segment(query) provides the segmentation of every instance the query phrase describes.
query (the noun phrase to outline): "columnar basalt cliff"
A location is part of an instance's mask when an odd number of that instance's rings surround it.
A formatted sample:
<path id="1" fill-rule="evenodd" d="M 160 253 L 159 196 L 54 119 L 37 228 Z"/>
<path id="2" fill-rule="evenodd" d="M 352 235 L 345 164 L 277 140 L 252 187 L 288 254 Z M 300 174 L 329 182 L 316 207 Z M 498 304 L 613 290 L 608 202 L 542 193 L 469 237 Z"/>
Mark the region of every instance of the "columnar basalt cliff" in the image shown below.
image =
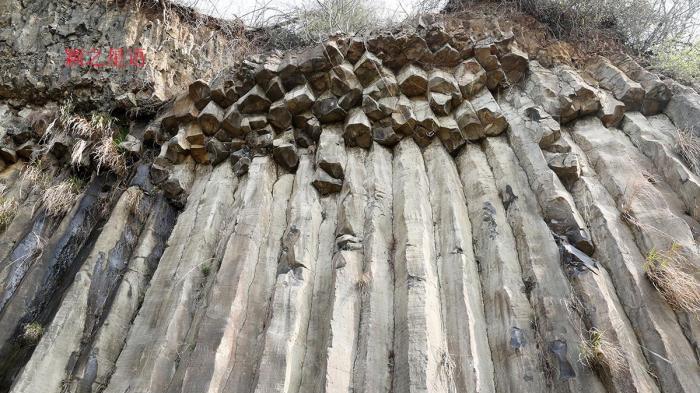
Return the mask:
<path id="1" fill-rule="evenodd" d="M 697 392 L 700 382 L 700 249 L 700 179 L 697 166 L 675 146 L 678 132 L 700 133 L 700 97 L 692 90 L 651 73 L 626 56 L 595 57 L 578 69 L 540 46 L 518 24 L 496 19 L 424 16 L 411 26 L 361 37 L 337 36 L 317 45 L 284 53 L 272 52 L 229 65 L 215 50 L 194 55 L 198 59 L 214 56 L 222 71 L 187 80 L 189 68 L 178 69 L 187 86 L 161 76 L 164 93 L 185 87 L 155 115 L 114 121 L 125 130 L 111 146 L 93 135 L 105 124 L 70 114 L 53 90 L 68 87 L 47 74 L 31 88 L 43 93 L 20 91 L 39 71 L 31 70 L 19 79 L 2 78 L 0 116 L 0 391 L 21 393 L 300 392 Z M 122 90 L 103 95 L 88 81 L 84 97 L 102 100 L 95 107 L 123 108 Z M 175 62 L 167 52 L 160 63 L 162 74 Z M 157 25 L 157 14 L 140 18 Z"/>

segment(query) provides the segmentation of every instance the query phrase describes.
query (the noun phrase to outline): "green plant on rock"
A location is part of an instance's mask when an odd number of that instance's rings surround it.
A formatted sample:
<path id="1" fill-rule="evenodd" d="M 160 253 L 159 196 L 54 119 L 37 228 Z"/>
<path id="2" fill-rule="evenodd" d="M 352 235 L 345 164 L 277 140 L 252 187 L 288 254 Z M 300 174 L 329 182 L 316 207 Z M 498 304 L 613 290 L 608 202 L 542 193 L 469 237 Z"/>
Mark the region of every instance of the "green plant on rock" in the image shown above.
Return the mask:
<path id="1" fill-rule="evenodd" d="M 654 248 L 647 253 L 644 268 L 646 275 L 671 307 L 679 311 L 684 311 L 692 314 L 700 312 L 700 283 L 695 277 L 698 272 L 696 267 L 689 259 L 698 257 L 692 252 L 687 250 L 678 243 L 673 243 L 667 251 L 660 251 Z"/>

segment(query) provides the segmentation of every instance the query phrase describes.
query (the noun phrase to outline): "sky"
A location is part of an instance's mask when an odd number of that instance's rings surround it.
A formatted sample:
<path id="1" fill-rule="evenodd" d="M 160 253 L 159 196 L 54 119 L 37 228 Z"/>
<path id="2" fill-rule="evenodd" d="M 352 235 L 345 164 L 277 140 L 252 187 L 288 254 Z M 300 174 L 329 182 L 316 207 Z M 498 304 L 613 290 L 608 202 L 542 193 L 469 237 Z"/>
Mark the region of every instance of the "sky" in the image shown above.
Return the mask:
<path id="1" fill-rule="evenodd" d="M 274 16 L 284 12 L 301 3 L 313 4 L 315 0 L 292 1 L 294 0 L 176 0 L 176 2 L 186 5 L 193 6 L 203 13 L 216 17 L 225 18 L 240 17 L 250 24 L 255 24 L 256 17 L 259 21 L 261 13 L 257 10 L 265 9 L 269 10 L 263 16 L 263 18 L 274 18 Z M 415 10 L 417 4 L 425 2 L 427 0 L 371 0 L 373 7 L 378 12 L 382 14 L 383 18 L 396 19 L 403 19 L 407 14 Z M 444 4 L 447 0 L 428 0 L 432 3 L 439 3 Z"/>

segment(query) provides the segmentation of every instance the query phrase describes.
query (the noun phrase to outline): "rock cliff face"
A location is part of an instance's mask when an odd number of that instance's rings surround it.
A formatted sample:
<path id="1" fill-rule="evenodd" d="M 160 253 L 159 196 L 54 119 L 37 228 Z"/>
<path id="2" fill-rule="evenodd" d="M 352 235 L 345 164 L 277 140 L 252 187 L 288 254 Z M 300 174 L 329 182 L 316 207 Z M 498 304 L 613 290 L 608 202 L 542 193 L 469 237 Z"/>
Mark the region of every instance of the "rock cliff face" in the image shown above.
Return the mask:
<path id="1" fill-rule="evenodd" d="M 592 59 L 584 70 L 543 60 L 521 32 L 483 20 L 449 23 L 422 19 L 415 27 L 365 38 L 339 37 L 300 51 L 251 58 L 224 70 L 211 80 L 197 80 L 152 119 L 128 120 L 127 134 L 116 142 L 123 166 L 109 165 L 94 147 L 100 145 L 66 117 L 38 116 L 55 108 L 25 101 L 24 80 L 2 78 L 5 103 L 0 109 L 0 304 L 0 392 L 244 392 L 696 392 L 700 383 L 699 259 L 700 181 L 696 167 L 676 149 L 678 128 L 693 129 L 700 118 L 700 96 L 671 81 L 663 81 L 626 57 Z M 45 73 L 44 92 L 69 87 Z"/>

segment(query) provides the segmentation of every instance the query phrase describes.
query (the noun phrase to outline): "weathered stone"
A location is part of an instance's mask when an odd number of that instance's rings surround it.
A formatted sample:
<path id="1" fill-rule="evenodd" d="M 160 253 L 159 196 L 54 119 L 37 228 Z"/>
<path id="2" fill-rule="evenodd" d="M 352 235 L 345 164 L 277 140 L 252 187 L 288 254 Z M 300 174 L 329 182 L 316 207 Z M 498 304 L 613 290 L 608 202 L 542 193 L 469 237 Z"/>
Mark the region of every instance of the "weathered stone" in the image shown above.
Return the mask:
<path id="1" fill-rule="evenodd" d="M 500 61 L 503 72 L 504 72 L 508 82 L 513 85 L 520 81 L 527 72 L 529 63 L 528 55 L 516 47 L 511 46 L 510 51 L 502 56 L 500 57 Z"/>
<path id="2" fill-rule="evenodd" d="M 373 140 L 382 145 L 389 147 L 396 145 L 401 139 L 400 135 L 395 132 L 393 127 L 390 121 L 387 121 L 386 124 L 375 124 L 372 128 Z"/>
<path id="3" fill-rule="evenodd" d="M 354 90 L 357 91 L 362 91 L 362 85 L 353 71 L 352 65 L 346 62 L 338 65 L 333 68 L 330 74 L 330 89 L 333 94 L 339 97 L 344 95 Z"/>
<path id="4" fill-rule="evenodd" d="M 348 113 L 338 105 L 338 99 L 334 96 L 329 94 L 329 95 L 321 97 L 313 104 L 312 111 L 321 123 L 330 123 L 343 121 Z"/>
<path id="5" fill-rule="evenodd" d="M 345 146 L 342 129 L 336 125 L 324 126 L 321 133 L 318 146 L 316 152 L 316 165 L 325 171 L 329 175 L 340 180 L 344 178 L 344 171 L 346 159 Z"/>
<path id="6" fill-rule="evenodd" d="M 289 111 L 293 115 L 304 112 L 311 108 L 315 100 L 315 97 L 308 85 L 300 85 L 288 92 L 285 96 L 285 102 Z"/>
<path id="7" fill-rule="evenodd" d="M 285 89 L 280 78 L 278 77 L 273 77 L 269 82 L 267 86 L 266 93 L 267 96 L 270 100 L 275 101 L 282 99 L 286 93 Z"/>
<path id="8" fill-rule="evenodd" d="M 560 81 L 560 88 L 558 92 L 560 104 L 560 122 L 566 123 L 579 117 L 597 113 L 600 107 L 599 99 L 596 90 L 584 81 L 574 69 L 564 65 L 560 65 L 554 69 Z"/>
<path id="9" fill-rule="evenodd" d="M 312 183 L 321 195 L 326 195 L 334 193 L 340 192 L 342 188 L 343 181 L 339 179 L 332 177 L 320 168 L 317 168 Z"/>
<path id="10" fill-rule="evenodd" d="M 454 116 L 459 128 L 466 139 L 472 141 L 485 137 L 484 129 L 478 116 L 469 101 L 465 100 L 455 111 Z"/>
<path id="11" fill-rule="evenodd" d="M 11 164 L 17 162 L 17 155 L 16 150 L 9 146 L 0 146 L 0 159 L 1 159 L 7 163 Z"/>
<path id="12" fill-rule="evenodd" d="M 299 158 L 296 146 L 294 142 L 294 136 L 292 131 L 288 130 L 276 138 L 273 142 L 272 155 L 276 162 L 287 170 L 293 170 L 298 166 Z"/>
<path id="13" fill-rule="evenodd" d="M 368 95 L 364 95 L 362 102 L 362 108 L 366 115 L 372 120 L 377 121 L 387 117 L 391 114 L 389 113 L 385 113 L 380 107 L 379 103 L 375 99 Z"/>
<path id="14" fill-rule="evenodd" d="M 207 106 L 211 99 L 211 93 L 210 88 L 208 84 L 202 80 L 196 80 L 189 86 L 188 90 L 188 94 L 197 109 L 201 110 Z"/>
<path id="15" fill-rule="evenodd" d="M 281 101 L 277 101 L 270 106 L 269 112 L 267 116 L 267 120 L 275 129 L 280 130 L 284 130 L 288 128 L 291 124 L 292 118 L 291 114 L 287 108 L 285 102 Z"/>
<path id="16" fill-rule="evenodd" d="M 176 99 L 172 107 L 163 117 L 161 121 L 161 124 L 165 132 L 175 132 L 179 124 L 186 123 L 194 120 L 198 117 L 199 111 L 198 111 L 189 95 L 183 95 Z"/>
<path id="17" fill-rule="evenodd" d="M 563 182 L 565 186 L 569 187 L 581 177 L 581 169 L 578 156 L 572 153 L 556 153 L 554 154 L 547 154 L 546 157 L 549 168 L 551 168 Z"/>
<path id="18" fill-rule="evenodd" d="M 330 76 L 328 72 L 318 72 L 313 74 L 308 77 L 308 84 L 315 95 L 321 95 L 330 88 Z"/>
<path id="19" fill-rule="evenodd" d="M 286 92 L 297 86 L 305 83 L 305 79 L 303 73 L 299 69 L 297 56 L 292 53 L 287 53 L 281 60 L 278 71 L 278 75 Z"/>
<path id="20" fill-rule="evenodd" d="M 353 89 L 349 92 L 341 97 L 338 102 L 339 106 L 347 111 L 355 107 L 360 103 L 363 96 L 362 91 Z"/>
<path id="21" fill-rule="evenodd" d="M 601 107 L 597 115 L 601 120 L 602 123 L 607 127 L 615 127 L 619 124 L 623 117 L 625 112 L 625 104 L 615 99 L 612 94 L 605 90 L 599 90 L 599 98 L 601 105 Z"/>
<path id="22" fill-rule="evenodd" d="M 455 71 L 456 82 L 464 98 L 469 99 L 486 86 L 487 79 L 486 72 L 478 62 L 474 59 L 469 59 L 458 65 Z"/>
<path id="23" fill-rule="evenodd" d="M 487 136 L 493 136 L 498 135 L 506 129 L 508 125 L 507 121 L 503 115 L 500 107 L 488 90 L 483 90 L 471 99 L 471 105 L 478 116 L 484 129 L 484 134 Z"/>
<path id="24" fill-rule="evenodd" d="M 195 161 L 199 164 L 203 164 L 205 165 L 210 163 L 209 159 L 208 152 L 205 146 L 201 145 L 190 145 L 190 154 Z"/>
<path id="25" fill-rule="evenodd" d="M 331 67 L 342 61 L 342 56 L 337 50 L 333 53 L 326 50 L 326 45 L 318 44 L 304 50 L 299 56 L 298 64 L 299 70 L 303 73 L 308 75 L 314 72 L 321 72 L 330 70 Z M 329 55 L 336 55 L 332 58 L 329 58 Z M 329 43 L 327 44 L 331 46 L 335 44 Z"/>
<path id="26" fill-rule="evenodd" d="M 33 153 L 37 148 L 36 144 L 32 141 L 28 141 L 17 147 L 16 152 L 17 156 L 29 161 L 32 157 Z M 126 151 L 131 151 L 128 146 L 124 146 L 125 149 L 129 149 Z M 137 140 L 138 145 L 141 146 L 141 142 Z M 140 148 L 138 152 L 140 154 Z M 127 141 L 122 142 L 126 143 Z"/>
<path id="27" fill-rule="evenodd" d="M 599 56 L 594 62 L 586 67 L 586 71 L 592 75 L 599 83 L 601 87 L 611 91 L 616 98 L 624 103 L 629 111 L 635 111 L 640 109 L 644 98 L 645 92 L 641 85 L 631 79 L 604 57 Z"/>
<path id="28" fill-rule="evenodd" d="M 225 114 L 221 124 L 221 128 L 226 131 L 229 136 L 233 138 L 243 138 L 250 130 L 250 126 L 246 116 L 241 113 L 237 105 L 232 105 Z"/>
<path id="29" fill-rule="evenodd" d="M 466 143 L 466 139 L 456 121 L 452 117 L 447 116 L 438 118 L 439 124 L 437 134 L 446 149 L 450 154 L 454 154 Z"/>
<path id="30" fill-rule="evenodd" d="M 430 72 L 428 86 L 429 92 L 435 92 L 444 94 L 449 95 L 460 93 L 460 89 L 455 78 L 452 74 L 446 72 L 438 69 L 437 69 Z"/>
<path id="31" fill-rule="evenodd" d="M 244 114 L 253 113 L 265 113 L 269 108 L 272 102 L 267 97 L 262 89 L 257 85 L 239 99 L 236 104 L 240 112 Z"/>
<path id="32" fill-rule="evenodd" d="M 321 129 L 320 122 L 309 112 L 307 112 L 302 114 L 294 116 L 293 120 L 295 141 L 298 146 L 304 147 L 308 147 L 312 145 L 318 140 L 321 133 Z"/>
<path id="33" fill-rule="evenodd" d="M 389 70 L 385 70 L 379 78 L 369 84 L 363 91 L 363 95 L 368 95 L 377 100 L 384 98 L 397 96 L 399 93 L 399 87 L 394 76 Z"/>
<path id="34" fill-rule="evenodd" d="M 267 116 L 265 115 L 253 115 L 251 116 L 247 116 L 247 120 L 251 130 L 254 131 L 260 130 L 268 126 Z"/>
<path id="35" fill-rule="evenodd" d="M 227 149 L 226 144 L 218 140 L 214 139 L 210 139 L 210 140 L 206 142 L 206 149 L 212 166 L 215 166 L 219 164 L 229 157 L 230 153 L 230 149 Z"/>
<path id="36" fill-rule="evenodd" d="M 248 147 L 252 150 L 254 154 L 260 155 L 264 155 L 269 154 L 272 148 L 273 141 L 273 137 L 272 133 L 265 130 L 260 130 L 258 131 L 252 131 L 246 135 L 246 143 Z"/>
<path id="37" fill-rule="evenodd" d="M 361 108 L 355 108 L 349 112 L 345 123 L 343 135 L 346 145 L 351 147 L 358 146 L 365 148 L 370 148 L 372 141 L 371 125 L 369 120 Z"/>
<path id="38" fill-rule="evenodd" d="M 213 135 L 218 131 L 225 114 L 223 109 L 216 104 L 216 103 L 212 101 L 207 104 L 202 110 L 199 115 L 198 121 L 202 131 L 205 135 L 209 136 Z"/>
<path id="39" fill-rule="evenodd" d="M 670 88 L 655 74 L 650 72 L 640 65 L 630 56 L 624 55 L 616 62 L 617 67 L 635 81 L 639 83 L 645 91 L 644 98 L 640 110 L 645 116 L 653 115 L 661 112 L 665 107 L 672 96 Z"/>
<path id="40" fill-rule="evenodd" d="M 254 72 L 254 78 L 256 83 L 261 86 L 269 86 L 272 79 L 276 77 L 280 64 L 281 60 L 278 56 L 267 56 L 262 63 L 256 66 Z"/>
<path id="41" fill-rule="evenodd" d="M 356 63 L 354 67 L 354 73 L 363 86 L 367 86 L 381 76 L 382 61 L 370 52 L 365 52 Z"/>
<path id="42" fill-rule="evenodd" d="M 347 48 L 346 58 L 350 63 L 355 64 L 361 57 L 365 51 L 365 44 L 363 39 L 359 37 L 353 37 L 348 44 L 348 50 Z"/>
<path id="43" fill-rule="evenodd" d="M 453 105 L 452 100 L 452 96 L 440 93 L 430 92 L 428 95 L 430 106 L 434 113 L 440 116 L 444 116 L 450 114 Z"/>
<path id="44" fill-rule="evenodd" d="M 689 91 L 673 95 L 666 108 L 665 112 L 671 119 L 678 128 L 688 130 L 700 138 L 700 95 Z"/>
<path id="45" fill-rule="evenodd" d="M 247 157 L 242 157 L 236 161 L 236 162 L 233 166 L 233 171 L 236 176 L 242 176 L 248 173 L 252 161 L 250 157 L 245 156 Z"/>
<path id="46" fill-rule="evenodd" d="M 437 131 L 438 127 L 438 121 L 436 116 L 431 109 L 430 103 L 425 99 L 411 99 L 412 109 L 416 124 L 424 128 L 433 134 Z"/>
<path id="47" fill-rule="evenodd" d="M 460 52 L 454 48 L 448 43 L 446 43 L 435 52 L 433 58 L 433 62 L 436 66 L 445 67 L 453 67 L 457 65 L 462 59 Z"/>
<path id="48" fill-rule="evenodd" d="M 424 70 L 413 64 L 408 64 L 400 70 L 397 76 L 397 81 L 400 89 L 403 94 L 409 97 L 422 95 L 427 92 L 428 82 L 427 74 Z"/>

